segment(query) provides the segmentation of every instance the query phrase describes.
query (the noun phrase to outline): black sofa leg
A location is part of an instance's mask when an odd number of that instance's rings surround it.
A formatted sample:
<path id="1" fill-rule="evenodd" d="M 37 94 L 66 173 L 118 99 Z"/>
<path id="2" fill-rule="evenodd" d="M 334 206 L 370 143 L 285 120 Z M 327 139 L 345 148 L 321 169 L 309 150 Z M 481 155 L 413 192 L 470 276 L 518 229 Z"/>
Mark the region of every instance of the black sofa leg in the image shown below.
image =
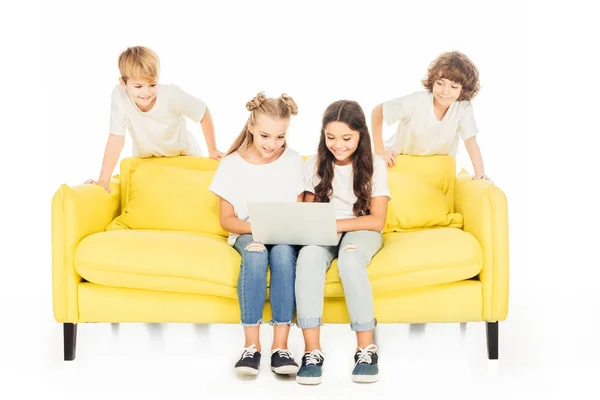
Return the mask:
<path id="1" fill-rule="evenodd" d="M 76 349 L 77 324 L 67 323 L 63 323 L 64 348 L 64 361 L 71 361 L 75 359 Z"/>
<path id="2" fill-rule="evenodd" d="M 499 336 L 499 322 L 486 322 L 486 332 L 487 340 L 488 358 L 491 360 L 498 360 L 498 352 L 499 342 L 498 344 Z"/>

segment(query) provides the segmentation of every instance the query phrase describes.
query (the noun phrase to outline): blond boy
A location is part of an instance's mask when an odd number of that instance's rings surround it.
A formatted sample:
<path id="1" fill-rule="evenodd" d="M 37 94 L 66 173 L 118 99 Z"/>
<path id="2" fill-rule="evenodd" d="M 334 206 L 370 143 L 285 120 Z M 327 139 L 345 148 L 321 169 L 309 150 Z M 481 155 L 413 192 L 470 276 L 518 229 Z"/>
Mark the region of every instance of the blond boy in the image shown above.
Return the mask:
<path id="1" fill-rule="evenodd" d="M 112 91 L 110 117 L 110 133 L 106 146 L 99 179 L 85 181 L 99 185 L 109 191 L 109 182 L 124 146 L 125 135 L 128 130 L 133 142 L 133 157 L 170 157 L 182 155 L 199 156 L 202 152 L 194 136 L 187 130 L 185 117 L 201 124 L 209 155 L 213 159 L 218 160 L 224 155 L 216 148 L 213 121 L 205 102 L 187 93 L 174 84 L 167 85 L 159 84 L 159 59 L 155 52 L 145 47 L 138 46 L 128 48 L 119 55 L 118 62 L 120 74 L 119 84 Z"/>

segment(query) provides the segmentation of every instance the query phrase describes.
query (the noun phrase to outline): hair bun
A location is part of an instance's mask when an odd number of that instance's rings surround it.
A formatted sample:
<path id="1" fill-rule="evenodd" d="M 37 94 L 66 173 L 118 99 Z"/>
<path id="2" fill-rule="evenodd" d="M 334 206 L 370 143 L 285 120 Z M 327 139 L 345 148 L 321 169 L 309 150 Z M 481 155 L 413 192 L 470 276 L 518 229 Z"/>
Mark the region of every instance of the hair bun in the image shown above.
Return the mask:
<path id="1" fill-rule="evenodd" d="M 284 93 L 280 96 L 280 100 L 286 105 L 289 110 L 291 115 L 297 115 L 298 111 L 298 107 L 295 101 L 288 95 Z"/>
<path id="2" fill-rule="evenodd" d="M 246 104 L 246 108 L 248 111 L 252 111 L 259 107 L 266 98 L 264 92 L 259 92 L 255 97 Z"/>

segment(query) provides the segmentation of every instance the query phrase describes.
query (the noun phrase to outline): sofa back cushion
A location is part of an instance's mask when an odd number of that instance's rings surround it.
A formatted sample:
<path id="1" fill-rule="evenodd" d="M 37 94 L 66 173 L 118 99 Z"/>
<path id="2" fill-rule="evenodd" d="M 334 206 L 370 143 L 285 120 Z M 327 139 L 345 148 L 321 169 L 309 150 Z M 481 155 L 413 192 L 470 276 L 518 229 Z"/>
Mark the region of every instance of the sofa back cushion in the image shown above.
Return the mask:
<path id="1" fill-rule="evenodd" d="M 152 158 L 148 159 L 130 158 L 123 161 L 121 167 L 122 214 L 112 221 L 106 230 L 117 229 L 148 229 L 186 231 L 206 233 L 224 236 L 228 235 L 221 227 L 219 221 L 219 199 L 208 188 L 212 180 L 218 163 L 213 160 L 196 157 L 177 157 L 175 158 Z"/>
<path id="2" fill-rule="evenodd" d="M 220 235 L 226 237 L 227 233 L 220 227 L 218 199 L 208 188 L 219 163 L 209 158 L 182 156 L 141 159 L 133 157 L 124 159 L 120 166 L 121 205 L 122 213 L 106 229 L 148 229 L 189 231 Z M 384 233 L 413 230 L 441 226 L 463 228 L 462 214 L 455 213 L 454 198 L 456 179 L 456 162 L 453 156 L 419 156 L 397 155 L 395 167 L 388 169 L 388 179 L 392 200 L 388 205 L 388 213 Z"/>
<path id="3" fill-rule="evenodd" d="M 454 157 L 442 155 L 434 156 L 419 156 L 397 155 L 396 160 L 396 165 L 388 171 L 388 179 L 392 199 L 388 205 L 388 213 L 384 233 L 419 229 L 440 226 L 448 226 L 462 228 L 463 222 L 462 215 L 455 213 L 454 204 L 454 194 L 456 179 L 456 163 Z"/>

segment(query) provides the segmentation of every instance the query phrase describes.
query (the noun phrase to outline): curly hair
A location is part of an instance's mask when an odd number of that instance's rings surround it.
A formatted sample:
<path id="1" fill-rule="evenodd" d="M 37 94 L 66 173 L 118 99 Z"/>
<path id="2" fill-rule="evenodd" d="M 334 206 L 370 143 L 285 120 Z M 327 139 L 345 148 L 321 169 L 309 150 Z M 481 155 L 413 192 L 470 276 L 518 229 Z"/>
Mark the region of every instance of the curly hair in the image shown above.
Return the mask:
<path id="1" fill-rule="evenodd" d="M 444 78 L 460 84 L 463 88 L 457 101 L 465 101 L 473 99 L 480 90 L 479 79 L 479 72 L 475 65 L 467 56 L 462 53 L 457 51 L 447 52 L 442 54 L 433 61 L 428 68 L 427 77 L 421 81 L 423 85 L 430 93 L 433 89 L 433 85 L 436 80 Z"/>
<path id="2" fill-rule="evenodd" d="M 372 190 L 372 177 L 374 169 L 374 164 L 370 138 L 365 116 L 362 108 L 357 102 L 348 100 L 339 100 L 328 106 L 323 115 L 321 133 L 317 157 L 317 174 L 321 180 L 315 188 L 315 202 L 329 202 L 333 191 L 332 186 L 334 175 L 334 166 L 335 158 L 326 146 L 326 130 L 329 123 L 337 121 L 345 123 L 351 130 L 359 132 L 359 145 L 352 155 L 353 179 L 353 190 L 357 200 L 353 206 L 353 213 L 357 216 L 369 215 Z"/>

